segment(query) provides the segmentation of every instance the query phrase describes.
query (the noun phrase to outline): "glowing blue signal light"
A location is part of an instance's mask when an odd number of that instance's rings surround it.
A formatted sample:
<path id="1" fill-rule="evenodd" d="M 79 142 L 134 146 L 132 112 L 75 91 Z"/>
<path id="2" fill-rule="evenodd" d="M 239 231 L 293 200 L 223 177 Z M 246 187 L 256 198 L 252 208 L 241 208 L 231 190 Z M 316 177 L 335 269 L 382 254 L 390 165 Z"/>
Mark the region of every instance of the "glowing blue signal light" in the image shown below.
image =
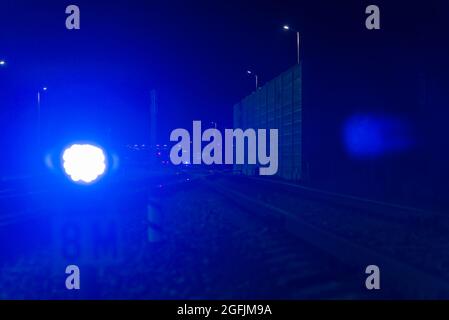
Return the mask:
<path id="1" fill-rule="evenodd" d="M 407 150 L 412 147 L 414 140 L 411 131 L 410 126 L 406 120 L 397 116 L 389 115 L 361 114 L 357 114 L 350 117 L 346 122 L 344 128 L 344 140 L 346 148 L 350 155 L 355 157 L 376 158 L 388 154 L 402 152 Z"/>
<path id="2" fill-rule="evenodd" d="M 75 144 L 64 150 L 63 156 L 63 166 L 66 173 L 73 182 L 89 183 L 93 182 L 103 175 L 106 169 L 106 158 L 102 149 L 93 145 L 85 144 Z"/>

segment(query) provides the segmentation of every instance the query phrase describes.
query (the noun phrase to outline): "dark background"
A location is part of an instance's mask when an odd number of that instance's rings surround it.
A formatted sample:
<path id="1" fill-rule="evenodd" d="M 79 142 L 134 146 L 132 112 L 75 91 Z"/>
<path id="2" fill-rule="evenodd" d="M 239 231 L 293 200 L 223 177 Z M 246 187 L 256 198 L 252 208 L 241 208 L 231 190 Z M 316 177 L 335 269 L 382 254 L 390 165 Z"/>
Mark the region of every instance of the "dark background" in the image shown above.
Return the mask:
<path id="1" fill-rule="evenodd" d="M 297 62 L 295 34 L 282 31 L 282 25 L 286 23 L 301 31 L 303 77 L 304 163 L 307 182 L 319 187 L 386 200 L 436 208 L 447 205 L 449 145 L 447 139 L 449 65 L 447 59 L 449 52 L 449 4 L 445 1 L 271 1 L 80 1 L 4 1 L 0 11 L 0 58 L 8 61 L 7 67 L 0 69 L 1 174 L 5 176 L 28 172 L 36 143 L 36 93 L 43 86 L 50 88 L 42 97 L 44 140 L 47 148 L 77 139 L 89 139 L 113 145 L 149 142 L 149 90 L 157 90 L 159 105 L 158 142 L 167 143 L 171 130 L 180 127 L 190 128 L 192 120 L 215 121 L 220 128 L 232 127 L 232 105 L 254 90 L 254 80 L 246 75 L 246 69 L 256 70 L 262 85 Z M 372 119 L 374 128 L 389 136 L 391 127 L 398 128 L 405 143 L 364 155 L 349 150 L 345 136 L 348 120 Z M 71 4 L 79 5 L 81 12 L 81 31 L 65 30 L 65 7 Z M 379 5 L 381 13 L 381 30 L 370 31 L 365 28 L 365 7 L 370 4 Z"/>

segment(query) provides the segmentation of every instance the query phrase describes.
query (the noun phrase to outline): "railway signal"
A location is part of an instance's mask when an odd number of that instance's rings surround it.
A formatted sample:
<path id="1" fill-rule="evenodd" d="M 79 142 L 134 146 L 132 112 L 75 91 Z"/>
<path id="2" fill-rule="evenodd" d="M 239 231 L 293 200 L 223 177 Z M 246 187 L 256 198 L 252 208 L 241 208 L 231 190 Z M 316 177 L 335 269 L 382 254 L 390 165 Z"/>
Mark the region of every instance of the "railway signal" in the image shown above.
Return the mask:
<path id="1" fill-rule="evenodd" d="M 106 157 L 104 151 L 99 147 L 88 144 L 74 144 L 65 150 L 63 154 L 63 167 L 66 173 L 73 182 L 89 184 L 94 182 L 106 172 Z"/>

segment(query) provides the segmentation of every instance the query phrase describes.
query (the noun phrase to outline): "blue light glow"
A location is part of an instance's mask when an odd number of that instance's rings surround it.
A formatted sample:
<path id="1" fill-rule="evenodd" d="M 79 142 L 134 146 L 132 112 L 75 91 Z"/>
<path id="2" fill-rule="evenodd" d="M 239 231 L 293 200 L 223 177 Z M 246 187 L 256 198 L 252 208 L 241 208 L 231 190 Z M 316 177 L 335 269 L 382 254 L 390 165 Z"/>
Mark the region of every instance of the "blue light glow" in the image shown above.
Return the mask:
<path id="1" fill-rule="evenodd" d="M 349 118 L 345 124 L 344 129 L 344 139 L 346 150 L 350 155 L 358 157 L 377 157 L 395 152 L 400 152 L 409 149 L 412 144 L 412 139 L 408 123 L 402 119 L 398 117 L 386 115 L 358 114 Z"/>
<path id="2" fill-rule="evenodd" d="M 106 158 L 102 149 L 93 145 L 85 144 L 75 144 L 65 150 L 63 154 L 63 166 L 66 173 L 72 181 L 77 182 L 91 183 L 98 179 L 106 171 Z"/>

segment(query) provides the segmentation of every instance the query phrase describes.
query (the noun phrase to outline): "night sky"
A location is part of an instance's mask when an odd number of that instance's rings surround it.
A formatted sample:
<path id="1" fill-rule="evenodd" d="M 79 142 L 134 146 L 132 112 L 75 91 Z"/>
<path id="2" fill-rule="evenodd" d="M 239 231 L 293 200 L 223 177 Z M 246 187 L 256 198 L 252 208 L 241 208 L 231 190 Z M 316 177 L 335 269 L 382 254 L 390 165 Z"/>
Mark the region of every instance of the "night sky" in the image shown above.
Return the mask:
<path id="1" fill-rule="evenodd" d="M 168 141 L 170 131 L 178 127 L 190 128 L 192 120 L 213 121 L 221 128 L 232 126 L 232 106 L 254 90 L 254 80 L 245 73 L 249 68 L 259 74 L 261 86 L 296 63 L 296 41 L 294 33 L 281 30 L 285 22 L 301 32 L 301 51 L 303 70 L 303 88 L 304 128 L 309 134 L 304 139 L 304 152 L 321 160 L 320 152 L 324 149 L 337 155 L 345 153 L 336 137 L 341 136 L 343 123 L 352 116 L 360 113 L 393 115 L 408 123 L 413 140 L 416 163 L 423 153 L 431 154 L 437 148 L 440 156 L 431 158 L 435 162 L 447 160 L 446 126 L 448 115 L 449 4 L 444 1 L 286 1 L 75 1 L 39 1 L 3 0 L 0 15 L 0 57 L 8 61 L 8 66 L 0 70 L 0 105 L 2 133 L 1 146 L 12 159 L 29 151 L 30 143 L 35 132 L 36 106 L 36 91 L 43 86 L 50 88 L 42 98 L 43 120 L 48 144 L 76 139 L 95 139 L 113 144 L 144 143 L 149 140 L 149 90 L 156 89 L 159 102 L 158 141 L 164 143 Z M 381 30 L 370 31 L 365 28 L 365 7 L 376 3 L 381 9 Z M 65 30 L 65 7 L 71 4 L 79 5 L 81 12 L 81 30 Z"/>

